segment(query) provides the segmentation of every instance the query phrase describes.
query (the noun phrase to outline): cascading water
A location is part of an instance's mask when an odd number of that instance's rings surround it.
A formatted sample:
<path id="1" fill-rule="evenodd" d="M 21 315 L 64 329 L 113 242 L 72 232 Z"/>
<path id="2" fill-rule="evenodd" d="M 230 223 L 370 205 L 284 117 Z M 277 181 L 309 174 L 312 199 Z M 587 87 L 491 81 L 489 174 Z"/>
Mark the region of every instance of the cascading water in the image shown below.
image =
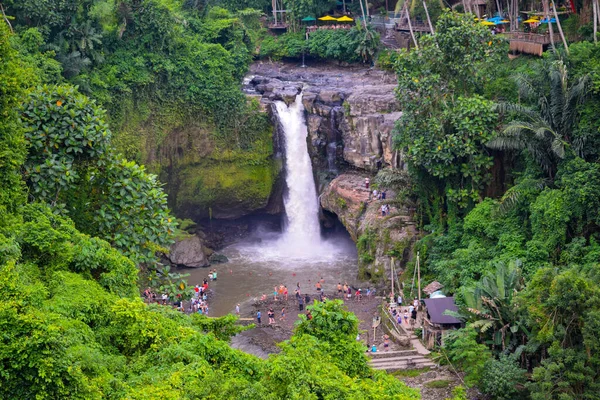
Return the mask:
<path id="1" fill-rule="evenodd" d="M 293 268 L 299 266 L 305 267 L 310 264 L 315 267 L 339 264 L 356 258 L 356 251 L 354 245 L 347 236 L 343 237 L 338 236 L 325 239 L 321 238 L 319 218 L 319 205 L 307 143 L 307 130 L 301 93 L 289 107 L 282 101 L 275 101 L 275 110 L 283 132 L 285 155 L 286 185 L 287 189 L 284 199 L 286 219 L 282 233 L 262 231 L 256 232 L 254 236 L 260 242 L 251 241 L 234 245 L 238 255 L 229 258 L 237 257 L 254 262 L 268 263 L 272 267 Z"/>
<path id="2" fill-rule="evenodd" d="M 285 157 L 287 193 L 284 199 L 287 221 L 282 239 L 283 243 L 290 245 L 288 250 L 299 254 L 309 252 L 320 243 L 320 227 L 318 217 L 319 208 L 313 175 L 312 166 L 307 147 L 307 131 L 301 94 L 296 97 L 295 102 L 288 107 L 283 101 L 277 101 L 275 104 L 279 120 L 282 126 L 285 140 L 286 158 Z"/>

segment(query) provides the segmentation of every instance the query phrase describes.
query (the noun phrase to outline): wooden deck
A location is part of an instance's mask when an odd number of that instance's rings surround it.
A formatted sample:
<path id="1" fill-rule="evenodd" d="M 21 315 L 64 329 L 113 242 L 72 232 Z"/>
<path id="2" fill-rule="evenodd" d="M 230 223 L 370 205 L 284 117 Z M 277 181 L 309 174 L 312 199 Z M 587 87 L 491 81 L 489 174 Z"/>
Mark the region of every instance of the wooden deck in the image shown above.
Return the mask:
<path id="1" fill-rule="evenodd" d="M 549 34 L 542 34 L 519 32 L 510 32 L 505 34 L 505 35 L 509 40 L 509 47 L 511 51 L 541 56 L 543 53 L 545 45 L 547 47 L 551 42 Z M 560 42 L 560 38 L 557 32 L 554 36 L 554 42 L 556 43 Z"/>
<path id="2" fill-rule="evenodd" d="M 288 28 L 288 24 L 286 23 L 271 23 L 267 26 L 272 30 L 285 30 Z"/>

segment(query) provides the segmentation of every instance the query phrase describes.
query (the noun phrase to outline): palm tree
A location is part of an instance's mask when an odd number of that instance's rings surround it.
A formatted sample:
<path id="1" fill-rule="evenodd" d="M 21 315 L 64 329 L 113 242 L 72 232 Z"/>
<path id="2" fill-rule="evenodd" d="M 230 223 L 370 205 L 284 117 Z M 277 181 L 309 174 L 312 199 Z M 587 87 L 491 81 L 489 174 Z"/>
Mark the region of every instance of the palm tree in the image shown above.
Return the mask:
<path id="1" fill-rule="evenodd" d="M 583 154 L 583 143 L 577 140 L 572 140 L 572 132 L 578 116 L 577 107 L 584 102 L 587 91 L 589 80 L 587 76 L 582 77 L 569 86 L 567 68 L 560 59 L 545 67 L 542 76 L 547 83 L 547 86 L 532 82 L 529 78 L 523 75 L 516 76 L 520 94 L 523 98 L 537 104 L 533 107 L 510 103 L 501 103 L 496 106 L 501 115 L 517 116 L 507 123 L 496 138 L 487 143 L 488 147 L 499 150 L 517 150 L 526 149 L 540 166 L 552 177 L 558 163 L 564 157 L 566 148 L 571 146 L 578 155 Z"/>
<path id="2" fill-rule="evenodd" d="M 488 272 L 482 279 L 473 286 L 464 288 L 462 292 L 465 305 L 454 315 L 468 322 L 483 334 L 491 334 L 492 339 L 495 346 L 501 346 L 502 350 L 506 349 L 507 344 L 511 343 L 511 336 L 520 330 L 527 335 L 528 333 L 525 327 L 519 320 L 519 310 L 513 302 L 515 295 L 524 287 L 520 268 L 521 262 L 517 260 L 509 265 L 502 263 L 497 264 L 495 271 Z"/>

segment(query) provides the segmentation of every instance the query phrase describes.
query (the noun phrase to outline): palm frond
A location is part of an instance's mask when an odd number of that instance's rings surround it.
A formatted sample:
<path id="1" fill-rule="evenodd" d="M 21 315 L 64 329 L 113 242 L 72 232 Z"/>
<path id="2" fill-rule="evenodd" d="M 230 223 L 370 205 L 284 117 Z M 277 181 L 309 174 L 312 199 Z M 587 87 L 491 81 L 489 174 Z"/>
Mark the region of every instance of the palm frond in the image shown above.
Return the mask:
<path id="1" fill-rule="evenodd" d="M 517 137 L 499 136 L 486 143 L 486 146 L 492 149 L 499 150 L 520 150 L 526 147 L 524 142 L 521 138 Z"/>
<path id="2" fill-rule="evenodd" d="M 551 148 L 554 154 L 558 157 L 562 159 L 564 158 L 565 150 L 565 144 L 560 138 L 556 138 L 552 141 Z"/>

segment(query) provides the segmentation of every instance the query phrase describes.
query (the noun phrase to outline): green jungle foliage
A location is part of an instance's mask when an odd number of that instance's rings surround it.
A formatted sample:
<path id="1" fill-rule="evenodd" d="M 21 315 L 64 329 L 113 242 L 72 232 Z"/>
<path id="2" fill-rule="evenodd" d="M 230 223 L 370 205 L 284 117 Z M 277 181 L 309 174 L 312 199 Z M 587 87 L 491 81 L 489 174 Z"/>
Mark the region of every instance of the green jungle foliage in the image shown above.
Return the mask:
<path id="1" fill-rule="evenodd" d="M 445 13 L 439 17 L 435 36 L 420 37 L 420 51 L 380 56 L 381 66 L 398 71 L 398 96 L 405 111 L 396 128 L 396 147 L 403 150 L 409 163 L 412 196 L 418 203 L 420 224 L 428 233 L 414 247 L 422 256 L 422 273 L 426 281 L 439 280 L 447 294 L 454 294 L 459 310 L 455 315 L 465 322 L 465 327 L 446 335 L 440 358 L 465 372 L 465 383 L 493 399 L 599 399 L 598 317 L 600 313 L 600 223 L 599 214 L 600 178 L 598 162 L 600 122 L 597 118 L 600 52 L 594 43 L 583 42 L 570 45 L 570 56 L 560 51 L 537 59 L 508 60 L 497 56 L 507 49 L 500 39 L 460 15 Z"/>
<path id="2" fill-rule="evenodd" d="M 160 247 L 168 243 L 175 223 L 166 206 L 166 196 L 156 178 L 134 162 L 125 159 L 115 151 L 103 108 L 73 86 L 57 82 L 39 86 L 49 75 L 41 67 L 46 61 L 29 65 L 30 54 L 20 55 L 22 41 L 15 39 L 4 22 L 0 23 L 0 81 L 2 118 L 0 124 L 0 217 L 0 399 L 180 399 L 184 398 L 243 399 L 419 399 L 419 393 L 390 376 L 370 368 L 362 346 L 355 341 L 359 321 L 338 302 L 318 303 L 309 308 L 315 318 L 301 322 L 291 340 L 281 345 L 281 353 L 264 360 L 228 347 L 229 338 L 242 330 L 232 315 L 220 318 L 184 314 L 167 306 L 142 303 L 138 283 L 139 267 L 151 266 Z M 155 268 L 148 279 L 160 281 L 156 287 L 177 299 L 190 294 L 175 273 Z M 63 21 L 62 13 L 71 10 L 72 1 L 51 3 L 57 10 L 35 16 L 48 21 L 48 33 Z"/>
<path id="3" fill-rule="evenodd" d="M 283 58 L 300 58 L 303 54 L 320 59 L 327 59 L 350 63 L 357 62 L 367 63 L 373 61 L 380 44 L 380 35 L 369 27 L 365 28 L 361 25 L 357 25 L 348 30 L 342 29 L 320 29 L 310 33 L 307 41 L 305 32 L 290 32 L 277 36 L 267 36 L 260 42 L 260 57 L 279 61 Z"/>

